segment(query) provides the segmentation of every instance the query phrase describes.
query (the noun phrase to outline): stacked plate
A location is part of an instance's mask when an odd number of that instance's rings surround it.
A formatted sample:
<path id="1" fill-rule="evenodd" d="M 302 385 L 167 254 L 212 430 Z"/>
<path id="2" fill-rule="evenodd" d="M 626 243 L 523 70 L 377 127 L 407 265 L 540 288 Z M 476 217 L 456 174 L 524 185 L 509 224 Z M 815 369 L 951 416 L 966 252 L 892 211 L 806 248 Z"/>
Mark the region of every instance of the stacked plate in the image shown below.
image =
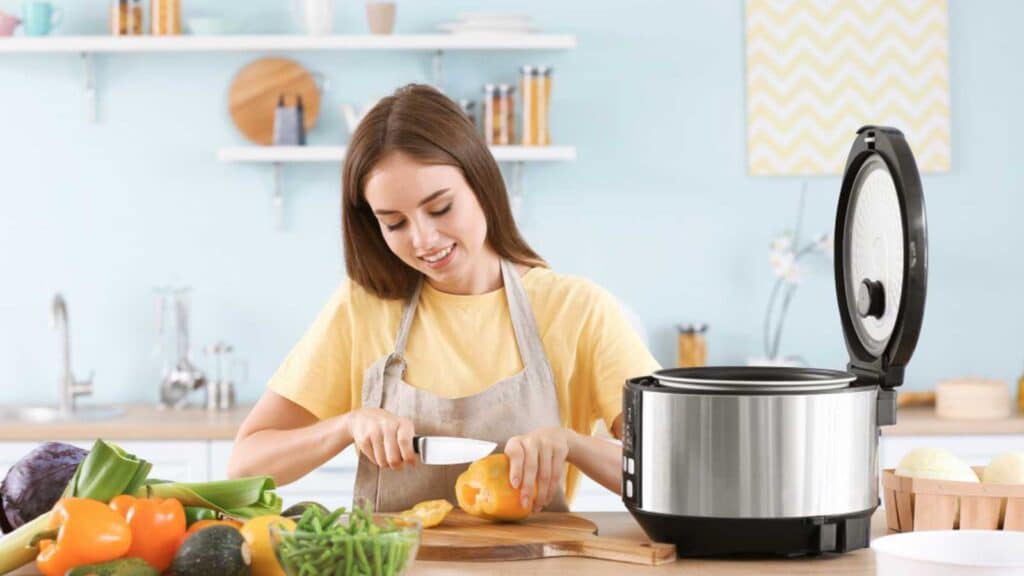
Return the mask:
<path id="1" fill-rule="evenodd" d="M 513 15 L 474 13 L 459 13 L 454 22 L 442 22 L 435 27 L 439 30 L 455 34 L 529 34 L 538 30 L 531 17 L 523 15 Z"/>

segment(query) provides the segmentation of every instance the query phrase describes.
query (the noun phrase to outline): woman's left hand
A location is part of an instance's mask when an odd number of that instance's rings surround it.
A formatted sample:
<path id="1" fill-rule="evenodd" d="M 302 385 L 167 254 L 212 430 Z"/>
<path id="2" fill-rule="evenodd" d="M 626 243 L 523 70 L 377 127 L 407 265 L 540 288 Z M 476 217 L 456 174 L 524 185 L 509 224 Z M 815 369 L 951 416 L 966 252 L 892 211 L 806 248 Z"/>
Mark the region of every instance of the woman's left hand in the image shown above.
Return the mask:
<path id="1" fill-rule="evenodd" d="M 510 460 L 510 481 L 514 489 L 522 486 L 522 507 L 528 507 L 530 498 L 536 489 L 536 498 L 534 502 L 534 511 L 539 511 L 551 501 L 559 489 L 567 460 L 576 435 L 574 431 L 560 427 L 540 428 L 524 435 L 511 437 L 507 442 L 504 451 Z"/>

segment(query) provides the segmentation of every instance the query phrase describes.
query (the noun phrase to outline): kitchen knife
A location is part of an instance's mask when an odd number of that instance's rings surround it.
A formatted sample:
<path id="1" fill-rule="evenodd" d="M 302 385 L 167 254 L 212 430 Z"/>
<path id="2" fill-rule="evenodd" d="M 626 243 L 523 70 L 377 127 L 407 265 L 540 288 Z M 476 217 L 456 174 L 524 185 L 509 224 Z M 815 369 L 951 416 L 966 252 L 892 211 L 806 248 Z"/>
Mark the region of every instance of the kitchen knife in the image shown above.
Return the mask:
<path id="1" fill-rule="evenodd" d="M 413 436 L 413 442 L 414 450 L 420 457 L 421 462 L 431 465 L 440 465 L 464 463 L 472 462 L 490 454 L 498 445 L 494 442 L 465 438 L 441 436 Z"/>

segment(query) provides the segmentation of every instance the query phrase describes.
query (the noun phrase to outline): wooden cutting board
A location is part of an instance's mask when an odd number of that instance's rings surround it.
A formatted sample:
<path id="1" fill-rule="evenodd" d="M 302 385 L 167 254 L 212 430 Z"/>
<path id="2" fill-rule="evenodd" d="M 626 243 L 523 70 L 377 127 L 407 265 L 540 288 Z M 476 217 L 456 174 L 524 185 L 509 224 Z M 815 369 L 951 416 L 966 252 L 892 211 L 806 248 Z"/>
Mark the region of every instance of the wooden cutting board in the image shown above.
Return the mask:
<path id="1" fill-rule="evenodd" d="M 471 516 L 457 509 L 449 514 L 441 525 L 424 530 L 417 559 L 428 561 L 463 561 L 520 560 L 567 556 L 577 556 L 649 565 L 657 565 L 676 561 L 676 550 L 673 544 L 652 543 L 648 541 L 607 538 L 597 536 L 597 525 L 582 517 L 568 513 L 540 512 L 519 523 L 496 523 Z"/>
<path id="2" fill-rule="evenodd" d="M 274 114 L 281 94 L 285 94 L 285 105 L 295 106 L 297 95 L 301 95 L 304 111 L 304 126 L 308 134 L 316 123 L 320 107 L 320 90 L 313 74 L 293 60 L 285 58 L 262 58 L 243 67 L 233 79 L 229 92 L 229 109 L 232 120 L 241 133 L 252 142 L 263 145 L 272 145 L 273 135 Z"/>

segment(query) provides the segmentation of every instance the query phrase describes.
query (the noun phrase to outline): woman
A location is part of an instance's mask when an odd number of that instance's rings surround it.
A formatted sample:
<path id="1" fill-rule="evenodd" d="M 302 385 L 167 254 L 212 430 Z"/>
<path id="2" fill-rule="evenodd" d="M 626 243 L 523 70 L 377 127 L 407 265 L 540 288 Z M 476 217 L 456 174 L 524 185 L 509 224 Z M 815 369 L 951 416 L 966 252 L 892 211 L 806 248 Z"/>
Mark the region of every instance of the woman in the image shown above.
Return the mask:
<path id="1" fill-rule="evenodd" d="M 599 416 L 617 438 L 621 433 L 621 397 L 624 380 L 659 368 L 611 295 L 584 279 L 555 274 L 521 237 L 514 223 L 500 171 L 486 144 L 456 104 L 429 86 L 411 85 L 380 101 L 363 119 L 351 140 L 343 167 L 343 217 L 345 260 L 348 277 L 272 378 L 265 393 L 239 429 L 228 467 L 231 477 L 268 474 L 280 485 L 295 481 L 354 443 L 360 454 L 355 490 L 355 500 L 369 499 L 378 510 L 402 510 L 426 499 L 445 498 L 455 502 L 454 479 L 466 466 L 418 466 L 411 440 L 414 434 L 456 436 L 496 441 L 510 460 L 510 482 L 521 489 L 524 507 L 535 493 L 535 509 L 566 510 L 579 469 L 616 494 L 620 491 L 621 446 L 590 435 Z"/>

